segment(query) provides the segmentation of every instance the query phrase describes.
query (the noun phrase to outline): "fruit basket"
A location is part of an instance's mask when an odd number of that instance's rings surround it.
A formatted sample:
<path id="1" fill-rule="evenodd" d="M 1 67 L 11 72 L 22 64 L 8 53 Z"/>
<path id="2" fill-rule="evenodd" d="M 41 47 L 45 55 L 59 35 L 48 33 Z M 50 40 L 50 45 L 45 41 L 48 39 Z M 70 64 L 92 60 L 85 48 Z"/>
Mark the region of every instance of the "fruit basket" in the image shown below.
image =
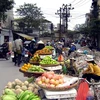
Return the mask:
<path id="1" fill-rule="evenodd" d="M 37 81 L 39 80 L 39 78 L 41 78 L 41 76 L 36 79 L 36 81 L 35 81 L 37 85 L 41 88 L 43 88 L 43 89 L 49 90 L 49 91 L 65 91 L 65 90 L 69 90 L 69 89 L 74 88 L 78 85 L 79 82 L 78 79 L 77 80 L 74 79 L 75 81 L 72 82 L 71 84 L 70 81 L 69 82 L 70 84 L 69 85 L 67 84 L 67 85 L 62 85 L 62 86 L 50 86 L 50 85 L 45 85 L 44 83 L 41 83 Z M 67 76 L 65 75 L 64 77 L 67 77 L 68 78 L 69 76 Z M 70 77 L 71 80 L 73 77 Z M 75 77 L 74 77 L 75 78 Z"/>
<path id="2" fill-rule="evenodd" d="M 78 82 L 75 83 L 69 86 L 61 87 L 50 87 L 40 84 L 39 84 L 36 82 L 37 85 L 41 88 L 51 91 L 63 91 L 71 89 L 77 86 L 78 84 Z"/>
<path id="3" fill-rule="evenodd" d="M 52 55 L 52 53 L 41 53 L 43 54 L 38 54 L 41 55 Z"/>
<path id="4" fill-rule="evenodd" d="M 31 61 L 28 63 L 35 65 L 39 65 L 39 62 L 31 62 Z"/>
<path id="5" fill-rule="evenodd" d="M 37 77 L 41 76 L 44 72 L 30 72 L 24 71 L 20 69 L 18 70 L 23 73 L 25 77 L 32 77 L 32 76 L 37 78 Z"/>
<path id="6" fill-rule="evenodd" d="M 59 63 L 57 64 L 39 64 L 43 67 L 52 67 L 59 66 L 61 64 Z"/>
<path id="7" fill-rule="evenodd" d="M 50 54 L 41 54 L 39 55 L 41 59 L 46 58 L 44 57 L 48 56 L 52 58 L 52 53 Z"/>
<path id="8" fill-rule="evenodd" d="M 45 58 L 40 61 L 40 65 L 43 67 L 52 67 L 60 65 L 60 63 L 54 59 L 49 56 L 46 56 Z"/>

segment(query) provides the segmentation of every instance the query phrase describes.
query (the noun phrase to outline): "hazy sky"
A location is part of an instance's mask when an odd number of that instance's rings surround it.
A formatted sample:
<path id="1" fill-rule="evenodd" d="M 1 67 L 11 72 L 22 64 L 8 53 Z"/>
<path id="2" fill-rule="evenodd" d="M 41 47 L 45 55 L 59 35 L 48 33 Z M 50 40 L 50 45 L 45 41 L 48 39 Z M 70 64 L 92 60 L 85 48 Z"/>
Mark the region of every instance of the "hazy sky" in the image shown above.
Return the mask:
<path id="1" fill-rule="evenodd" d="M 68 22 L 68 27 L 69 29 L 73 29 L 76 24 L 81 24 L 85 22 L 85 14 L 89 12 L 90 12 L 90 11 L 92 0 L 15 0 L 16 5 L 15 6 L 14 12 L 15 10 L 15 9 L 19 7 L 19 5 L 21 5 L 25 3 L 34 3 L 32 4 L 36 3 L 38 7 L 41 7 L 41 10 L 46 18 L 47 19 L 53 22 L 55 26 L 58 22 L 59 24 L 59 16 L 54 14 L 59 10 L 59 9 L 62 5 L 63 4 L 70 4 L 71 2 L 72 6 L 73 8 L 74 6 L 74 10 L 70 10 L 72 11 L 70 12 L 72 17 L 68 18 L 71 20 Z"/>

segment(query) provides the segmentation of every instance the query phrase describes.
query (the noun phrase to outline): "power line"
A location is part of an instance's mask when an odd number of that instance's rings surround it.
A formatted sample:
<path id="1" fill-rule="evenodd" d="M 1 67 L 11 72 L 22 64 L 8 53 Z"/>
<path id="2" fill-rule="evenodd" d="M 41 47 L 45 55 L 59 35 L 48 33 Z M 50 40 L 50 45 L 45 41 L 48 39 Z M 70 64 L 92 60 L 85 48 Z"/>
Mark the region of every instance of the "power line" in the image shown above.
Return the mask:
<path id="1" fill-rule="evenodd" d="M 81 15 L 70 19 L 75 19 L 83 16 L 86 14 L 83 14 Z"/>
<path id="2" fill-rule="evenodd" d="M 79 0 L 78 2 L 73 5 L 74 6 L 75 6 L 84 2 L 85 1 L 87 0 Z"/>
<path id="3" fill-rule="evenodd" d="M 70 4 L 74 3 L 76 0 L 73 0 Z"/>
<path id="4" fill-rule="evenodd" d="M 71 19 L 71 20 L 75 20 L 75 19 L 79 20 L 84 18 L 86 17 L 82 17 L 78 18 Z"/>
<path id="5" fill-rule="evenodd" d="M 83 3 L 84 4 L 78 5 L 79 6 L 75 8 L 77 8 L 81 7 L 88 3 L 89 2 L 91 1 L 89 0 L 88 1 Z"/>

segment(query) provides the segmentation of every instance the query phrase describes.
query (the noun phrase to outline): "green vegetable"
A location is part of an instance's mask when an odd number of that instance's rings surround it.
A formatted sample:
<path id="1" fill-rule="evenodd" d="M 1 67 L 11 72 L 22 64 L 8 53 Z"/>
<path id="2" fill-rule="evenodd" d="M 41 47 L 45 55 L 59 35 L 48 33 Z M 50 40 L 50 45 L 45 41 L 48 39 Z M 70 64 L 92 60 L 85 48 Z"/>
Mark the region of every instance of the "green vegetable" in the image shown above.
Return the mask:
<path id="1" fill-rule="evenodd" d="M 45 70 L 43 70 L 40 66 L 32 65 L 28 70 L 28 72 L 45 72 Z"/>
<path id="2" fill-rule="evenodd" d="M 17 98 L 13 95 L 3 95 L 2 98 L 2 100 L 17 100 Z"/>
<path id="3" fill-rule="evenodd" d="M 30 83 L 32 83 L 34 81 L 34 77 L 31 77 L 26 80 Z"/>
<path id="4" fill-rule="evenodd" d="M 58 64 L 58 62 L 54 59 L 50 58 L 52 57 L 47 56 L 39 63 L 42 64 L 52 64 L 50 65 L 54 64 Z"/>

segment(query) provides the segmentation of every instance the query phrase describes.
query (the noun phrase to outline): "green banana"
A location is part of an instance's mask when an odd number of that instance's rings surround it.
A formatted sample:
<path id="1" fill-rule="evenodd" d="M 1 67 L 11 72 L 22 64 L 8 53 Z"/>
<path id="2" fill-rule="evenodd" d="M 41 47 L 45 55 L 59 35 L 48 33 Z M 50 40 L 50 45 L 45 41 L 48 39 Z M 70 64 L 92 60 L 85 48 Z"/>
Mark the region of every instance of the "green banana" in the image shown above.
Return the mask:
<path id="1" fill-rule="evenodd" d="M 30 95 L 29 94 L 25 94 L 27 95 L 25 96 L 20 100 L 27 100 L 28 99 Z"/>
<path id="2" fill-rule="evenodd" d="M 41 100 L 38 96 L 32 93 L 28 99 L 26 100 L 34 100 L 32 99 L 37 100 Z"/>
<path id="3" fill-rule="evenodd" d="M 23 99 L 22 98 L 25 93 L 26 92 L 24 92 L 20 94 L 19 100 Z"/>
<path id="4" fill-rule="evenodd" d="M 39 98 L 40 97 L 31 99 L 32 100 L 42 100 Z"/>
<path id="5" fill-rule="evenodd" d="M 23 94 L 22 92 L 22 94 L 19 99 L 19 100 L 23 100 L 24 97 L 29 94 L 31 93 L 33 93 L 27 90 L 26 91 L 25 90 Z"/>
<path id="6" fill-rule="evenodd" d="M 23 90 L 21 93 L 17 95 L 17 99 L 18 97 L 19 99 L 24 92 Z"/>
<path id="7" fill-rule="evenodd" d="M 34 98 L 34 94 L 32 94 L 34 93 L 30 94 L 29 98 L 26 100 L 32 100 Z"/>

